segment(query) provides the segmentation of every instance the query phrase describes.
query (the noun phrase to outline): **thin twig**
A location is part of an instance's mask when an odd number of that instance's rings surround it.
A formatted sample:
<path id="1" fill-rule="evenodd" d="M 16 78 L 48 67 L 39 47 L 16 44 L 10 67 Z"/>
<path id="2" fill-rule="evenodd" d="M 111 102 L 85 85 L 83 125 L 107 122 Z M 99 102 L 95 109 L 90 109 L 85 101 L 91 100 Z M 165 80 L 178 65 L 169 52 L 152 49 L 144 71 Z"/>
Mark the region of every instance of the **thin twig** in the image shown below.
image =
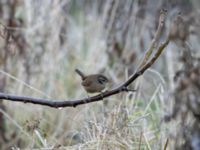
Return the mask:
<path id="1" fill-rule="evenodd" d="M 164 146 L 164 150 L 166 150 L 169 142 L 169 141 L 168 137 L 167 139 Z"/>
<path id="2" fill-rule="evenodd" d="M 143 133 L 141 130 L 139 142 L 139 146 L 138 150 L 142 149 L 141 148 L 141 145 Z"/>
<path id="3" fill-rule="evenodd" d="M 157 45 L 159 44 L 157 43 L 161 35 L 165 20 L 166 14 L 167 11 L 163 9 L 162 11 L 161 9 L 160 15 L 158 27 L 154 37 L 152 41 L 151 42 L 149 49 L 147 50 L 141 63 L 139 67 L 140 68 L 144 66 L 142 65 L 145 65 L 149 59 L 149 58 L 153 52 L 154 48 L 156 48 L 156 44 Z"/>

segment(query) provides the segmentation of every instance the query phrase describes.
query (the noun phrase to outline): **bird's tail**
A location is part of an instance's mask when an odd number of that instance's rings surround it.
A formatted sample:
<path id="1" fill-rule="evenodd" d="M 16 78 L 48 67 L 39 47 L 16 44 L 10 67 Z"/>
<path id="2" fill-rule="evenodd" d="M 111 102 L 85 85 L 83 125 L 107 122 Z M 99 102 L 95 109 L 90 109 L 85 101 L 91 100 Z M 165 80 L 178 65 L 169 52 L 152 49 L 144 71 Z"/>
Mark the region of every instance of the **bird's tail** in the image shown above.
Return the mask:
<path id="1" fill-rule="evenodd" d="M 75 69 L 75 72 L 79 75 L 81 76 L 82 80 L 85 79 L 85 74 L 78 69 Z"/>

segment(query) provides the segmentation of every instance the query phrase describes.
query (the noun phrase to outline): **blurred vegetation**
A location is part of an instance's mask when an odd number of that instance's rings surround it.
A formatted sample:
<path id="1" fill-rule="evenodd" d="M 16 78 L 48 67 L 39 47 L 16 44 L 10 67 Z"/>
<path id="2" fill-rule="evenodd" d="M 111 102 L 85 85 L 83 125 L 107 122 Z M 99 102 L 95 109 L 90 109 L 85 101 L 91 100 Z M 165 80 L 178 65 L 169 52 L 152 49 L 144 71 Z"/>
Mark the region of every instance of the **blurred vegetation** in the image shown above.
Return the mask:
<path id="1" fill-rule="evenodd" d="M 199 50 L 200 28 L 200 2 L 196 0 L 103 0 L 60 0 L 56 1 L 44 0 L 0 0 L 0 92 L 54 99 L 74 99 L 88 96 L 81 86 L 79 76 L 74 73 L 75 68 L 79 68 L 87 74 L 100 72 L 109 77 L 112 81 L 108 88 L 115 87 L 127 79 L 137 68 L 154 35 L 158 22 L 158 16 L 161 8 L 168 9 L 168 14 L 162 37 L 170 34 L 171 42 L 165 51 L 152 68 L 147 70 L 131 87 L 137 89 L 137 93 L 124 93 L 110 97 L 102 101 L 72 108 L 65 108 L 55 109 L 37 105 L 0 101 L 0 149 L 70 149 L 100 149 L 104 150 L 115 149 L 134 149 L 138 150 L 150 149 L 154 150 L 164 149 L 165 144 L 168 150 L 174 149 L 199 150 L 200 146 L 199 112 L 200 92 L 200 54 Z"/>

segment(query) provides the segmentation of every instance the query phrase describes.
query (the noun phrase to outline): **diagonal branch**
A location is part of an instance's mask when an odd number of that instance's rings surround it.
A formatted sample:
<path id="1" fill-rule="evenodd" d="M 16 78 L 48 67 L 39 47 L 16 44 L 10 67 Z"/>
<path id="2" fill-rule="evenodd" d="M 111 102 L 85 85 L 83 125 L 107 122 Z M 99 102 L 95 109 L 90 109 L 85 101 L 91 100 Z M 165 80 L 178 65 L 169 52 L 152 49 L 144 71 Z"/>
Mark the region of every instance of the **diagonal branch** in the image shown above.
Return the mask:
<path id="1" fill-rule="evenodd" d="M 164 49 L 168 44 L 170 41 L 168 37 L 165 42 L 159 46 L 154 56 L 148 61 L 148 60 L 149 59 L 145 60 L 144 64 L 140 67 L 138 71 L 129 77 L 130 78 L 119 86 L 109 91 L 107 91 L 92 97 L 79 99 L 77 100 L 67 100 L 69 101 L 61 100 L 52 100 L 40 98 L 37 98 L 22 96 L 11 95 L 11 94 L 0 93 L 0 99 L 3 100 L 8 100 L 18 102 L 30 103 L 35 104 L 43 105 L 56 108 L 63 107 L 75 107 L 79 105 L 100 101 L 105 98 L 122 92 L 129 92 L 128 86 L 132 83 L 140 76 L 150 67 L 152 66 L 159 57 L 163 51 Z M 159 25 L 157 30 L 156 33 L 161 32 L 163 25 Z M 161 16 L 159 22 L 160 23 L 164 24 L 164 18 L 162 17 Z M 156 41 L 153 41 L 151 42 L 153 43 L 157 42 L 158 38 L 154 38 L 154 40 L 156 39 Z M 163 21 L 160 21 L 162 19 Z M 161 15 L 162 16 L 162 12 Z"/>
<path id="2" fill-rule="evenodd" d="M 163 9 L 162 9 L 160 13 L 160 16 L 157 30 L 155 34 L 153 39 L 152 40 L 149 48 L 146 52 L 142 61 L 139 67 L 140 68 L 144 66 L 142 65 L 145 65 L 149 59 L 149 58 L 153 52 L 154 48 L 156 48 L 157 44 L 158 46 L 158 41 L 161 35 L 164 25 L 167 11 Z"/>

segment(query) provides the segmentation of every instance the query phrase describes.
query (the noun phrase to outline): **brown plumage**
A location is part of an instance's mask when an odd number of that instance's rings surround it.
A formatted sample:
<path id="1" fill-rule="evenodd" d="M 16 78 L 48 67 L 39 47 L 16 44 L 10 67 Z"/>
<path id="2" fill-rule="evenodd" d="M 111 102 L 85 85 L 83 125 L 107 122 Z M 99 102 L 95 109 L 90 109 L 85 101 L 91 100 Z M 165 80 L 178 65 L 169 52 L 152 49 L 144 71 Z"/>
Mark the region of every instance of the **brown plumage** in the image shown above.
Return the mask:
<path id="1" fill-rule="evenodd" d="M 80 69 L 75 69 L 76 73 L 80 75 L 82 79 L 82 83 L 81 83 L 85 90 L 89 93 L 94 93 L 101 92 L 104 88 L 105 90 L 106 85 L 109 81 L 108 78 L 103 75 L 99 74 L 86 75 L 79 70 Z"/>

